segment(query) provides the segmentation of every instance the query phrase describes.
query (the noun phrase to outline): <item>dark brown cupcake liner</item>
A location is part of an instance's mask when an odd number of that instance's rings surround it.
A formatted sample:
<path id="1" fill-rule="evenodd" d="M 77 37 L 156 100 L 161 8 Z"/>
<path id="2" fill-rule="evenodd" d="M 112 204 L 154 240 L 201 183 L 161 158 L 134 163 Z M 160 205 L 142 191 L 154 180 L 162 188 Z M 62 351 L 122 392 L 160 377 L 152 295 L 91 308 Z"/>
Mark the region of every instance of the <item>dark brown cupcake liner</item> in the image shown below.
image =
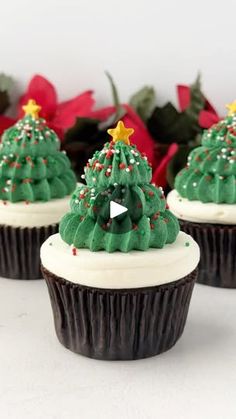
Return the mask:
<path id="1" fill-rule="evenodd" d="M 132 360 L 154 356 L 171 348 L 181 336 L 184 329 L 193 288 L 196 277 L 196 270 L 182 279 L 168 284 L 152 287 L 132 289 L 103 289 L 93 288 L 72 283 L 55 275 L 42 266 L 42 271 L 48 287 L 53 313 L 56 332 L 58 338 L 62 345 L 74 352 L 89 357 L 104 360 Z"/>
<path id="2" fill-rule="evenodd" d="M 236 249 L 236 226 L 232 225 L 209 224 L 192 222 L 188 221 L 180 220 L 181 230 L 192 236 L 200 246 L 201 256 L 198 272 L 198 277 L 197 282 L 207 285 L 218 287 L 231 288 L 236 288 L 236 259 L 235 255 Z"/>
<path id="3" fill-rule="evenodd" d="M 58 224 L 55 224 L 47 226 L 28 228 L 16 227 L 4 225 L 0 225 L 0 276 L 13 279 L 37 279 L 42 278 L 42 274 L 40 266 L 40 248 L 42 244 L 49 236 L 58 232 Z"/>

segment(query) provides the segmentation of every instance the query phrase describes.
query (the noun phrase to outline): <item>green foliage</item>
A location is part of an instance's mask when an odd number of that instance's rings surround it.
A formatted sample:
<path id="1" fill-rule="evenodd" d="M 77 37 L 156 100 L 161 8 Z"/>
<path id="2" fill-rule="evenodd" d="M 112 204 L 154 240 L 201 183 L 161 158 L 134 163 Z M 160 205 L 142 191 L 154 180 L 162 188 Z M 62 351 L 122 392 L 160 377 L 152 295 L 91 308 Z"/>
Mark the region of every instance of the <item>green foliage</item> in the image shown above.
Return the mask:
<path id="1" fill-rule="evenodd" d="M 10 104 L 9 91 L 11 88 L 13 83 L 13 79 L 3 73 L 0 73 L 0 114 L 2 114 L 6 111 Z"/>
<path id="2" fill-rule="evenodd" d="M 147 121 L 148 119 L 151 115 L 155 106 L 155 102 L 156 98 L 155 91 L 152 87 L 145 86 L 142 88 L 130 98 L 129 104 L 130 104 L 143 121 Z"/>
<path id="3" fill-rule="evenodd" d="M 190 87 L 190 103 L 187 109 L 182 112 L 179 111 L 169 102 L 162 107 L 156 107 L 153 113 L 147 122 L 148 128 L 153 137 L 157 142 L 168 143 L 176 142 L 180 144 L 192 143 L 195 139 L 196 135 L 202 131 L 198 123 L 199 112 L 204 108 L 205 102 L 204 96 L 201 92 L 200 77 L 198 76 L 195 82 Z"/>

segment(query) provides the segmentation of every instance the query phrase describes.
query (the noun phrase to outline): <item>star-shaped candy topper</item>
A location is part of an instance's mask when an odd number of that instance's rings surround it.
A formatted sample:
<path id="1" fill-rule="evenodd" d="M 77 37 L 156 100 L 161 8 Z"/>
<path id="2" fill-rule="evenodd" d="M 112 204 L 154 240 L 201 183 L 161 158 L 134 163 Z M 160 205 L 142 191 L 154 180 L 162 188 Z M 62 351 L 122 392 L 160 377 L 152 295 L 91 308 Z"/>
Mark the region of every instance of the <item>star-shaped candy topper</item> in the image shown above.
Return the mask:
<path id="1" fill-rule="evenodd" d="M 236 114 L 236 100 L 230 104 L 227 104 L 226 107 L 228 110 L 228 115 L 232 115 Z"/>
<path id="2" fill-rule="evenodd" d="M 124 143 L 129 145 L 130 144 L 129 137 L 134 133 L 134 129 L 132 128 L 126 128 L 123 123 L 122 121 L 119 121 L 114 129 L 108 129 L 107 131 L 112 137 L 114 142 L 121 141 L 125 142 Z"/>
<path id="3" fill-rule="evenodd" d="M 29 115 L 34 119 L 38 119 L 39 117 L 39 113 L 41 109 L 41 106 L 37 104 L 35 100 L 31 99 L 29 99 L 27 104 L 22 107 L 24 111 L 26 116 Z"/>

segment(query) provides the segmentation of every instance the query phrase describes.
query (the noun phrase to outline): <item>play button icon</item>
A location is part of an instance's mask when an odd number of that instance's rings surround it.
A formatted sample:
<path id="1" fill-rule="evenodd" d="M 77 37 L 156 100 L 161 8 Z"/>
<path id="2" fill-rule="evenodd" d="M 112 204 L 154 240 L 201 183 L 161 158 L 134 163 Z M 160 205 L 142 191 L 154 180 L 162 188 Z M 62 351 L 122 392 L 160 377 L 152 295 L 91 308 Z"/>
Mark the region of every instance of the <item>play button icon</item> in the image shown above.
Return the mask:
<path id="1" fill-rule="evenodd" d="M 112 219 L 128 211 L 128 208 L 113 201 L 110 201 L 110 218 Z"/>
<path id="2" fill-rule="evenodd" d="M 144 200 L 142 190 L 129 185 L 110 185 L 109 187 L 101 188 L 95 197 L 91 201 L 88 206 L 91 216 L 102 229 L 104 232 L 114 234 L 125 234 L 134 229 L 135 229 L 144 212 L 143 207 Z"/>

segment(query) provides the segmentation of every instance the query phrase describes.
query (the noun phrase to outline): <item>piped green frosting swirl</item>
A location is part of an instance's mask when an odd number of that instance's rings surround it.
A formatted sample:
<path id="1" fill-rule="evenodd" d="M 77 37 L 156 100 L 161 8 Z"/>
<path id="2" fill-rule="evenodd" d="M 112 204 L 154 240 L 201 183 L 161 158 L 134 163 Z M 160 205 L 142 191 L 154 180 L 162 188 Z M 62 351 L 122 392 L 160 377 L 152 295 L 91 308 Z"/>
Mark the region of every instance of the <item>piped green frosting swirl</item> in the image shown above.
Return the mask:
<path id="1" fill-rule="evenodd" d="M 140 154 L 135 146 L 127 144 L 122 141 L 105 143 L 103 150 L 95 152 L 94 156 L 89 161 L 85 170 L 86 185 L 78 187 L 71 197 L 71 211 L 65 215 L 61 221 L 59 230 L 62 238 L 65 242 L 77 248 L 88 248 L 92 251 L 106 250 L 108 252 L 120 251 L 127 252 L 133 249 L 140 250 L 146 250 L 151 247 L 156 248 L 162 248 L 165 244 L 174 242 L 179 231 L 179 225 L 177 219 L 167 208 L 162 189 L 150 184 L 151 178 L 151 168 L 145 156 Z M 128 208 L 128 212 L 110 220 L 110 200 L 112 200 Z"/>
<path id="2" fill-rule="evenodd" d="M 197 200 L 205 202 L 236 204 L 236 114 L 228 116 L 223 120 L 211 127 L 209 130 L 205 130 L 202 137 L 202 145 L 194 149 L 189 156 L 187 166 L 182 170 L 178 174 L 175 181 L 175 187 L 181 196 L 190 200 Z"/>
<path id="3" fill-rule="evenodd" d="M 44 119 L 40 118 L 36 119 L 27 114 L 23 119 L 18 121 L 14 126 L 5 131 L 2 140 L 0 155 L 0 199 L 13 202 L 22 201 L 47 201 L 56 198 L 61 198 L 73 192 L 76 186 L 76 178 L 70 166 L 70 162 L 68 158 L 64 153 L 60 151 L 60 142 L 55 132 L 48 127 Z"/>

